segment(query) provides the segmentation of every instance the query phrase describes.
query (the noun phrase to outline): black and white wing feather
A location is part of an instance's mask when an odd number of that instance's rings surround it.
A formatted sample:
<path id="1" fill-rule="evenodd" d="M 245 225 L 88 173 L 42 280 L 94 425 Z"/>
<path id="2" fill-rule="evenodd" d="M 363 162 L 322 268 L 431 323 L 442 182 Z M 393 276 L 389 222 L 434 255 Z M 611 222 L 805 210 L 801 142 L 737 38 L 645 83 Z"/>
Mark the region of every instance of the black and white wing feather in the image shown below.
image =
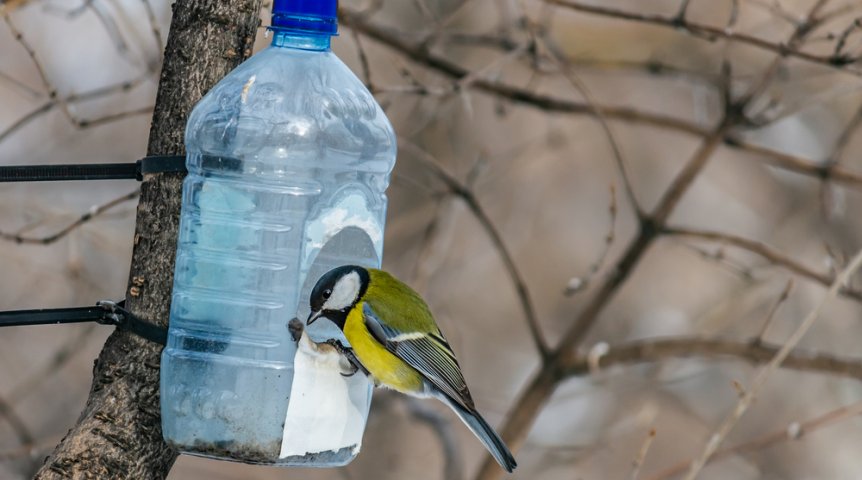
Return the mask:
<path id="1" fill-rule="evenodd" d="M 474 404 L 451 347 L 440 332 L 403 332 L 388 325 L 381 321 L 367 302 L 363 307 L 364 320 L 367 328 L 378 341 L 391 353 L 407 363 L 423 375 L 426 379 L 454 402 L 467 410 L 475 410 Z"/>

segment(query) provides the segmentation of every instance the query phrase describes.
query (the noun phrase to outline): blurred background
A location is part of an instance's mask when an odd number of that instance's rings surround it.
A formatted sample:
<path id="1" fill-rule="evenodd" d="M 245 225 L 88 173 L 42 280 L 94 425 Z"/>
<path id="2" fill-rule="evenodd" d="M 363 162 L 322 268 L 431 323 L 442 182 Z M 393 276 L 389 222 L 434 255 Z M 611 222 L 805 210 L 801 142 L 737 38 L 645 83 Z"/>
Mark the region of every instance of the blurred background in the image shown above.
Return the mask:
<path id="1" fill-rule="evenodd" d="M 515 479 L 680 479 L 751 385 L 761 362 L 786 342 L 862 244 L 862 195 L 862 26 L 859 0 L 411 0 L 343 0 L 341 33 L 332 48 L 372 90 L 399 134 L 399 160 L 392 179 L 384 266 L 414 285 L 427 299 L 460 359 L 477 405 L 492 425 L 509 428 L 521 441 Z M 0 8 L 0 164 L 126 162 L 143 156 L 172 9 L 165 0 L 4 0 Z M 854 479 L 862 469 L 862 414 L 860 294 L 857 279 L 826 306 L 792 358 L 830 356 L 840 359 L 800 372 L 798 361 L 774 372 L 698 478 L 711 479 Z M 131 254 L 137 184 L 127 181 L 0 185 L 0 310 L 83 305 L 123 296 Z M 0 334 L 0 479 L 29 478 L 75 420 L 87 399 L 93 362 L 110 328 L 82 325 L 4 329 Z M 495 479 L 497 466 L 480 472 L 485 450 L 445 407 L 377 391 L 360 456 L 346 468 L 325 470 L 278 469 L 179 457 L 170 479 Z M 534 318 L 546 347 L 570 353 L 567 363 L 543 363 L 529 319 Z M 668 229 L 656 235 L 639 228 L 640 210 Z M 533 414 L 521 398 L 530 389 L 545 403 Z M 569 368 L 543 384 L 534 380 L 555 366 Z M 256 49 L 268 44 L 261 27 Z"/>

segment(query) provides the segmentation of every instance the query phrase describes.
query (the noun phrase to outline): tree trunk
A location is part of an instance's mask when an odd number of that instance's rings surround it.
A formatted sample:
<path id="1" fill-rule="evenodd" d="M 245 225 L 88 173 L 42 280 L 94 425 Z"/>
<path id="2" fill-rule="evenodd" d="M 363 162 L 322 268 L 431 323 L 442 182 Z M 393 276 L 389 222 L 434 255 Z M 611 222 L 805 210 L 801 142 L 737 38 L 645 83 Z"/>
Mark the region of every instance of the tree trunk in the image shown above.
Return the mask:
<path id="1" fill-rule="evenodd" d="M 159 403 L 159 368 L 161 347 L 118 329 L 107 340 L 94 366 L 94 378 L 87 403 L 77 422 L 45 461 L 35 479 L 83 478 L 144 480 L 165 478 L 178 454 L 162 439 Z M 219 80 L 250 55 L 259 23 L 260 0 L 178 0 L 175 4 L 148 144 L 148 155 L 184 154 L 184 129 L 191 107 Z M 133 255 L 126 298 L 128 308 L 140 318 L 164 326 L 168 323 L 181 196 L 182 175 L 177 174 L 147 175 L 144 180 L 137 213 Z"/>

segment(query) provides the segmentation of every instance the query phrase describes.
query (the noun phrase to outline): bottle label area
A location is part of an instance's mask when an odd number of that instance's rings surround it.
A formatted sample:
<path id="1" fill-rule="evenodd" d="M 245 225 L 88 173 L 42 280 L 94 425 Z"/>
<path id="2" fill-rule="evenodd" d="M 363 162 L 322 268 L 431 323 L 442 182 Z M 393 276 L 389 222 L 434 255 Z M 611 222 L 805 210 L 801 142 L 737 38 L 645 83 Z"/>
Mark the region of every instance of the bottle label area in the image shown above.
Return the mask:
<path id="1" fill-rule="evenodd" d="M 315 455 L 338 454 L 343 449 L 349 449 L 351 457 L 359 452 L 366 421 L 367 412 L 358 407 L 368 405 L 369 382 L 361 372 L 348 376 L 352 369 L 342 356 L 328 345 L 317 345 L 310 340 L 307 334 L 303 332 L 294 361 L 294 375 L 291 389 L 292 395 L 289 403 L 284 426 L 284 434 L 279 458 L 300 457 Z"/>

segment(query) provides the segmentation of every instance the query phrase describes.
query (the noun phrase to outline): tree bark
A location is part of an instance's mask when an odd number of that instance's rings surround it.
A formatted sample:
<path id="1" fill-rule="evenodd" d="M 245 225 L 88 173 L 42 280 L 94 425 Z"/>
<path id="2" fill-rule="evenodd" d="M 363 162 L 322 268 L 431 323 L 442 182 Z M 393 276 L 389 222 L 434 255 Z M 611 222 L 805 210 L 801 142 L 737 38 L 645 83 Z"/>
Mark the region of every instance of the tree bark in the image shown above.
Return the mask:
<path id="1" fill-rule="evenodd" d="M 162 479 L 166 477 L 178 454 L 164 442 L 161 431 L 159 399 L 159 370 L 161 347 L 118 329 L 108 338 L 94 366 L 93 382 L 87 403 L 77 422 L 45 461 L 35 479 L 87 478 L 110 479 Z M 184 154 L 183 140 L 186 121 L 193 106 L 214 84 L 250 55 L 259 23 L 260 0 L 178 0 L 175 4 L 148 144 L 148 155 Z M 128 308 L 140 318 L 164 326 L 168 323 L 181 196 L 182 174 L 158 174 L 145 177 L 137 212 L 133 254 L 126 299 Z"/>

